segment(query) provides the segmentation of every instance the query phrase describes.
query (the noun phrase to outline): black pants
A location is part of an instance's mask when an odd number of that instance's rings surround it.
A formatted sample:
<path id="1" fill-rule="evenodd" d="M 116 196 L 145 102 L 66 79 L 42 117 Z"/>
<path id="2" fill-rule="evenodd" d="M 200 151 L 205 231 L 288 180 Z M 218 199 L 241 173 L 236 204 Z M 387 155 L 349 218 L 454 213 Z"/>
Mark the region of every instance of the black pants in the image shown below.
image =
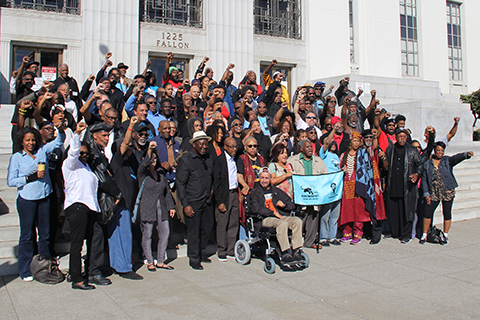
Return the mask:
<path id="1" fill-rule="evenodd" d="M 452 214 L 451 216 L 453 204 L 453 199 L 449 201 L 442 201 L 442 210 L 445 222 L 452 219 Z M 433 219 L 433 217 L 434 213 L 440 202 L 441 201 L 431 201 L 430 205 L 426 204 L 425 214 L 425 218 L 429 219 Z"/>
<path id="2" fill-rule="evenodd" d="M 382 230 L 382 222 L 385 220 L 377 220 L 376 217 L 372 216 L 371 217 L 371 223 L 372 241 L 377 242 L 381 240 Z"/>
<path id="3" fill-rule="evenodd" d="M 98 223 L 95 215 L 95 220 L 93 224 L 92 247 L 92 252 L 87 258 L 88 272 L 89 276 L 94 276 L 102 274 L 102 270 L 109 269 L 108 253 L 108 249 L 106 246 L 108 243 L 105 238 L 106 232 L 106 227 Z"/>
<path id="4" fill-rule="evenodd" d="M 83 281 L 81 259 L 81 253 L 84 239 L 87 239 L 87 257 L 89 257 L 96 248 L 91 247 L 93 232 L 93 226 L 95 222 L 95 212 L 90 210 L 87 206 L 81 203 L 74 203 L 64 210 L 70 226 L 70 237 L 71 235 L 70 251 L 69 272 L 74 283 L 78 283 Z"/>
<path id="5" fill-rule="evenodd" d="M 213 209 L 212 205 L 205 202 L 201 203 L 190 203 L 194 212 L 194 216 L 191 218 L 185 216 L 185 220 L 187 228 L 187 240 L 188 238 L 187 255 L 191 262 L 199 262 L 202 257 L 202 251 L 206 249 L 213 225 L 214 220 Z"/>
<path id="6" fill-rule="evenodd" d="M 238 197 L 238 193 L 237 189 L 229 191 L 229 204 L 226 212 L 222 213 L 218 210 L 218 207 L 215 208 L 215 218 L 217 225 L 216 232 L 217 230 L 217 241 L 218 257 L 224 257 L 227 255 L 234 255 L 234 248 L 239 228 L 239 220 Z"/>
<path id="7" fill-rule="evenodd" d="M 387 203 L 388 203 L 389 216 L 389 221 L 392 234 L 392 237 L 402 239 L 411 239 L 412 228 L 413 226 L 413 221 L 407 221 L 405 207 L 405 203 L 404 198 L 394 197 L 388 197 Z"/>

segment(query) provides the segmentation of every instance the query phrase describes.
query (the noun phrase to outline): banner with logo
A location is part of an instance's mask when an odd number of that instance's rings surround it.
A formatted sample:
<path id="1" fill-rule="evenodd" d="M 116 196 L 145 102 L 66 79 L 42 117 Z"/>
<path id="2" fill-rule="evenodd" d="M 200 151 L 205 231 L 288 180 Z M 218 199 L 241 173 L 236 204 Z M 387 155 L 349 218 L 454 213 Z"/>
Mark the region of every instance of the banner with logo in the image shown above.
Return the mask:
<path id="1" fill-rule="evenodd" d="M 318 175 L 313 175 L 309 176 L 297 175 L 292 175 L 294 198 L 294 203 L 300 205 L 319 205 L 331 203 L 342 198 L 344 171 L 338 171 L 340 172 Z"/>

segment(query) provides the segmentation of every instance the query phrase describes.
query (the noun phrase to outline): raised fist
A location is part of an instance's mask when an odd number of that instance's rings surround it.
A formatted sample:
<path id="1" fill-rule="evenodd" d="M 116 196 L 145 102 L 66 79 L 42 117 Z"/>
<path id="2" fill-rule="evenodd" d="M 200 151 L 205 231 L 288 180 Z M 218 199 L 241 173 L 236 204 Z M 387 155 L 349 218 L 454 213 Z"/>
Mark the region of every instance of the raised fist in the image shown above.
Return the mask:
<path id="1" fill-rule="evenodd" d="M 82 122 L 77 123 L 76 129 L 76 133 L 79 134 L 84 130 L 85 130 L 87 126 L 85 122 L 82 121 Z"/>
<path id="2" fill-rule="evenodd" d="M 92 74 L 88 76 L 87 80 L 93 82 L 95 79 L 95 75 Z"/>
<path id="3" fill-rule="evenodd" d="M 204 57 L 203 62 L 203 64 L 207 63 L 209 61 L 209 57 Z"/>
<path id="4" fill-rule="evenodd" d="M 455 124 L 458 124 L 460 120 L 460 117 L 455 117 L 454 120 Z"/>
<path id="5" fill-rule="evenodd" d="M 107 66 L 105 67 L 110 67 L 114 64 L 113 63 L 111 60 L 107 60 L 105 65 Z"/>
<path id="6" fill-rule="evenodd" d="M 28 56 L 24 56 L 22 60 L 22 62 L 26 64 L 27 63 L 31 60 L 30 59 Z"/>
<path id="7" fill-rule="evenodd" d="M 150 142 L 148 147 L 150 148 L 148 149 L 155 149 L 157 147 L 157 143 L 154 141 L 152 141 Z"/>
<path id="8" fill-rule="evenodd" d="M 150 68 L 151 65 L 151 61 L 147 61 L 146 66 L 148 68 Z"/>
<path id="9" fill-rule="evenodd" d="M 108 59 L 106 60 L 111 59 L 109 58 L 113 55 L 112 52 L 107 52 L 106 56 L 105 54 L 105 59 Z"/>
<path id="10" fill-rule="evenodd" d="M 172 52 L 168 52 L 170 53 L 167 53 L 166 57 L 168 58 L 166 59 L 173 59 L 174 55 Z"/>
<path id="11" fill-rule="evenodd" d="M 32 101 L 28 100 L 24 100 L 21 102 L 20 109 L 24 110 L 28 109 L 32 107 Z"/>
<path id="12" fill-rule="evenodd" d="M 230 63 L 227 68 L 229 70 L 233 69 L 234 67 L 235 69 L 235 64 L 231 63 Z"/>
<path id="13" fill-rule="evenodd" d="M 370 92 L 372 97 L 375 97 L 376 95 L 376 90 L 371 90 L 371 92 Z"/>
<path id="14" fill-rule="evenodd" d="M 139 121 L 139 118 L 137 116 L 133 116 L 130 120 L 130 123 L 134 125 Z"/>
<path id="15" fill-rule="evenodd" d="M 273 60 L 272 60 L 271 64 L 274 65 L 276 65 L 278 63 L 276 59 L 275 59 Z"/>

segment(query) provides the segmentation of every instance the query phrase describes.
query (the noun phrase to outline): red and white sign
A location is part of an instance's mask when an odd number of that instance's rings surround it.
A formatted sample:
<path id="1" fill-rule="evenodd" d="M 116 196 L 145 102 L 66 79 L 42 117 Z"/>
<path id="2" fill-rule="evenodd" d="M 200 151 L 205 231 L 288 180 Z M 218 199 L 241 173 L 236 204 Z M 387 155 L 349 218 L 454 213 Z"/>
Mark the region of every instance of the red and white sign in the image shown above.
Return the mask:
<path id="1" fill-rule="evenodd" d="M 42 67 L 42 79 L 46 81 L 54 81 L 56 78 L 57 68 L 55 67 Z"/>

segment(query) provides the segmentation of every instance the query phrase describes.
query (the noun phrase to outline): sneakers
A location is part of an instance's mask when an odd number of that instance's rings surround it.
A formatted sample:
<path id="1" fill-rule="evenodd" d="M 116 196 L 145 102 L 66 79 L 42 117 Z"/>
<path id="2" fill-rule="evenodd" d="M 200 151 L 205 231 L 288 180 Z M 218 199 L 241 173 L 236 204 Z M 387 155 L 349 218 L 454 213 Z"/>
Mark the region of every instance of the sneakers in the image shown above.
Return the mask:
<path id="1" fill-rule="evenodd" d="M 448 237 L 441 237 L 440 240 L 440 245 L 448 245 Z"/>
<path id="2" fill-rule="evenodd" d="M 129 271 L 125 273 L 119 273 L 119 276 L 125 279 L 136 280 L 142 280 L 143 278 L 142 276 L 133 271 Z"/>
<path id="3" fill-rule="evenodd" d="M 293 257 L 290 253 L 284 253 L 281 258 L 283 263 L 290 263 L 295 261 Z"/>
<path id="4" fill-rule="evenodd" d="M 356 245 L 360 243 L 361 242 L 361 238 L 359 237 L 354 237 L 354 239 L 349 243 L 352 245 Z"/>
<path id="5" fill-rule="evenodd" d="M 336 246 L 340 246 L 341 244 L 341 242 L 339 240 L 335 239 L 331 240 L 330 239 L 330 244 Z"/>
<path id="6" fill-rule="evenodd" d="M 330 243 L 326 240 L 324 240 L 320 242 L 320 245 L 323 247 L 329 247 L 330 245 Z"/>
<path id="7" fill-rule="evenodd" d="M 88 283 L 92 283 L 98 285 L 109 285 L 112 283 L 110 279 L 107 278 L 102 275 L 97 275 L 95 276 L 89 276 L 89 278 Z"/>
<path id="8" fill-rule="evenodd" d="M 423 238 L 419 240 L 419 244 L 423 244 L 422 245 L 426 243 L 426 238 Z"/>
<path id="9" fill-rule="evenodd" d="M 345 242 L 351 240 L 352 240 L 352 235 L 346 236 L 344 235 L 340 240 L 340 242 Z"/>
<path id="10" fill-rule="evenodd" d="M 411 240 L 411 238 L 404 238 L 399 241 L 403 244 L 408 244 Z"/>
<path id="11" fill-rule="evenodd" d="M 28 276 L 21 279 L 26 282 L 30 282 L 34 280 L 33 276 Z"/>
<path id="12" fill-rule="evenodd" d="M 302 257 L 302 252 L 301 248 L 298 248 L 294 250 L 293 258 L 295 262 L 296 261 L 299 262 L 303 262 L 304 260 L 303 255 Z"/>
<path id="13" fill-rule="evenodd" d="M 221 262 L 227 262 L 227 257 L 225 256 L 218 256 L 218 260 Z"/>

